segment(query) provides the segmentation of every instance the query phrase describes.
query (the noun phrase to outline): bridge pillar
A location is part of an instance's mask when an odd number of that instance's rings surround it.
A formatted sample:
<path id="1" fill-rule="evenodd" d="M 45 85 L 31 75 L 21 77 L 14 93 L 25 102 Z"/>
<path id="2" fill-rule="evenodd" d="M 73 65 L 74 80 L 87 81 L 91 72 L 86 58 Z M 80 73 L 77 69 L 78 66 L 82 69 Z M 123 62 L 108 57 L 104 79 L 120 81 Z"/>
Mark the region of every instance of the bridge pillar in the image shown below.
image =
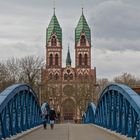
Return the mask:
<path id="1" fill-rule="evenodd" d="M 140 140 L 140 117 L 139 120 L 139 124 L 138 133 L 136 137 L 136 140 Z"/>
<path id="2" fill-rule="evenodd" d="M 136 140 L 140 140 L 140 130 L 138 130 L 138 134 L 136 138 Z"/>

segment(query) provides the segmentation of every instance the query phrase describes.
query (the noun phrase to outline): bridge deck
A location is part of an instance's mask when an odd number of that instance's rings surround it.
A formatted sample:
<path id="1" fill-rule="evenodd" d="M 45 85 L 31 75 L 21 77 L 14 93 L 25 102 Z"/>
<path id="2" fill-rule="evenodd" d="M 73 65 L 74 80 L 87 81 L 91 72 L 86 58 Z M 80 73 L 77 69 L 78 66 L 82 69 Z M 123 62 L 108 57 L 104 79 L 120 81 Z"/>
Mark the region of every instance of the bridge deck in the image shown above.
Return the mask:
<path id="1" fill-rule="evenodd" d="M 17 139 L 20 140 L 127 140 L 129 139 L 122 136 L 115 135 L 109 132 L 97 127 L 92 125 L 72 124 L 56 124 L 54 130 L 51 130 L 49 126 L 48 127 L 45 131 L 42 127 L 36 130 L 31 133 L 27 133 L 29 134 L 23 136 Z"/>

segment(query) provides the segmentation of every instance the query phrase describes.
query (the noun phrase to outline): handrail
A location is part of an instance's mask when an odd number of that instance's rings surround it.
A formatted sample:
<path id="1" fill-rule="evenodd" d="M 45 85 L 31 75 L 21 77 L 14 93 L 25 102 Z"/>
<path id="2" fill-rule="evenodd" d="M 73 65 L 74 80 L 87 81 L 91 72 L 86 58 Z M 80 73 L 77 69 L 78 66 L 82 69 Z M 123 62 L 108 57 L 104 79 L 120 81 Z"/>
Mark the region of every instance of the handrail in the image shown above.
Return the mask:
<path id="1" fill-rule="evenodd" d="M 94 113 L 91 114 L 91 106 L 88 105 L 87 111 L 85 113 L 85 123 L 93 123 L 112 130 L 128 136 L 134 138 L 135 136 L 137 140 L 140 140 L 140 97 L 137 93 L 127 86 L 122 84 L 110 84 L 103 90 L 98 101 L 97 106 Z"/>
<path id="2" fill-rule="evenodd" d="M 1 128 L 0 136 L 0 140 L 3 138 L 9 137 L 11 136 L 36 126 L 42 123 L 41 112 L 41 110 L 38 99 L 35 92 L 33 90 L 29 85 L 25 84 L 15 84 L 5 89 L 0 95 L 0 130 Z"/>

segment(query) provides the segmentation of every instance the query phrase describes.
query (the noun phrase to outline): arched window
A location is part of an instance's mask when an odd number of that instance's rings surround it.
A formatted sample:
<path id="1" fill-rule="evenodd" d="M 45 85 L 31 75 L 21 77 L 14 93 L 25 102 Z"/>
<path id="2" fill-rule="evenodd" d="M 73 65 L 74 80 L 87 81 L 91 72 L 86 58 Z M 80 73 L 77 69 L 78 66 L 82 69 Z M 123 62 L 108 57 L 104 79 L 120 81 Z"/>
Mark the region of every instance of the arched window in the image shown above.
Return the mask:
<path id="1" fill-rule="evenodd" d="M 82 35 L 81 38 L 80 42 L 81 46 L 85 46 L 86 44 L 86 42 L 85 35 Z"/>
<path id="2" fill-rule="evenodd" d="M 85 74 L 84 76 L 85 80 L 88 80 L 89 78 L 88 74 Z"/>
<path id="3" fill-rule="evenodd" d="M 79 66 L 83 65 L 82 64 L 82 54 L 79 54 Z"/>
<path id="4" fill-rule="evenodd" d="M 51 46 L 56 46 L 57 41 L 55 36 L 52 36 L 51 42 Z"/>
<path id="5" fill-rule="evenodd" d="M 50 59 L 49 64 L 51 67 L 53 64 L 53 55 L 51 53 L 50 56 L 49 61 Z"/>
<path id="6" fill-rule="evenodd" d="M 82 74 L 79 74 L 78 77 L 79 80 L 82 80 Z"/>
<path id="7" fill-rule="evenodd" d="M 64 80 L 67 80 L 68 75 L 65 73 L 64 76 Z"/>
<path id="8" fill-rule="evenodd" d="M 54 77 L 56 81 L 57 80 L 59 79 L 59 75 L 57 74 L 56 73 Z"/>
<path id="9" fill-rule="evenodd" d="M 71 72 L 70 76 L 70 80 L 73 80 L 73 74 Z"/>
<path id="10" fill-rule="evenodd" d="M 84 62 L 87 67 L 88 64 L 88 58 L 86 53 L 84 56 Z"/>
<path id="11" fill-rule="evenodd" d="M 50 81 L 53 77 L 52 73 L 50 73 L 49 75 L 49 79 Z"/>
<path id="12" fill-rule="evenodd" d="M 55 54 L 55 65 L 58 65 L 58 54 Z"/>

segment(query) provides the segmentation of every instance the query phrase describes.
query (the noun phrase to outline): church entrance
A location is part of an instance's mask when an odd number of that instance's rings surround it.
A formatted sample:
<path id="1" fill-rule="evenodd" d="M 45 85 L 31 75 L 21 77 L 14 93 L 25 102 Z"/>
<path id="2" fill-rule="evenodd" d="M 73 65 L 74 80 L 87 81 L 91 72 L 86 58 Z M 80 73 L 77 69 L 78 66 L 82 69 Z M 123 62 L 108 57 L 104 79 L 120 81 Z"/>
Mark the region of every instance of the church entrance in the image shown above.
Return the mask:
<path id="1" fill-rule="evenodd" d="M 75 104 L 75 102 L 71 99 L 66 99 L 63 103 L 62 108 L 63 116 L 64 120 L 74 120 L 76 107 Z"/>

